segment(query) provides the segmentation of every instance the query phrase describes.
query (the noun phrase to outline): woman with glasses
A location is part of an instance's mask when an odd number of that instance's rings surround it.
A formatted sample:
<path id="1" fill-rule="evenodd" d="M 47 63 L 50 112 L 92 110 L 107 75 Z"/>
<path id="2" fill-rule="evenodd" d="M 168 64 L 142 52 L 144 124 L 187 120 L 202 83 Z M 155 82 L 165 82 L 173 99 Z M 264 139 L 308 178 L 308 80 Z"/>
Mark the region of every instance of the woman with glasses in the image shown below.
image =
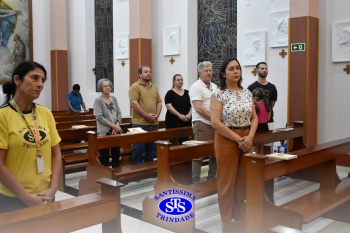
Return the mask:
<path id="1" fill-rule="evenodd" d="M 121 130 L 120 124 L 122 120 L 122 115 L 116 97 L 110 95 L 111 91 L 113 87 L 112 82 L 108 79 L 99 79 L 97 86 L 97 90 L 102 92 L 101 96 L 95 99 L 94 104 L 94 110 L 96 118 L 98 135 L 101 136 L 118 134 L 122 133 L 122 128 Z M 120 147 L 114 147 L 112 148 L 106 148 L 100 150 L 100 163 L 105 166 L 109 166 L 109 156 L 111 153 L 112 159 L 112 167 L 119 167 Z"/>

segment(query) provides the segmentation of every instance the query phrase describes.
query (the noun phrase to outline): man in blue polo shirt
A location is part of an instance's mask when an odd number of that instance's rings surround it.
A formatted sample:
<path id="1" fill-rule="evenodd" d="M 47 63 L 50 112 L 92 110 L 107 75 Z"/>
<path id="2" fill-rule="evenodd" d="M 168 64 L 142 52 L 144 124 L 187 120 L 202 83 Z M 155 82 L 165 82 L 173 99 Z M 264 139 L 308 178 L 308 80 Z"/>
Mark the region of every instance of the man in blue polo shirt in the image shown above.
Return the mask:
<path id="1" fill-rule="evenodd" d="M 80 112 L 82 109 L 83 107 L 84 111 L 86 111 L 86 107 L 82 97 L 80 93 L 80 85 L 78 84 L 74 84 L 73 87 L 73 91 L 69 93 L 68 94 L 66 100 L 66 101 L 68 105 L 68 112 L 71 113 L 76 112 Z"/>

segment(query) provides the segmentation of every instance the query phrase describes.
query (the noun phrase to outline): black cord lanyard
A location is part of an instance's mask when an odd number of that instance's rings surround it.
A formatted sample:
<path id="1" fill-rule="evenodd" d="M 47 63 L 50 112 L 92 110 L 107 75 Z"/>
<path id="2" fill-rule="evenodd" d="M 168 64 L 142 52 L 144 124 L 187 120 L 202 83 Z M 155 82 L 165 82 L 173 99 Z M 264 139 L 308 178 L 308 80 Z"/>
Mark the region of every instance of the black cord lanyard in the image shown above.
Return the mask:
<path id="1" fill-rule="evenodd" d="M 41 157 L 40 153 L 41 151 L 40 139 L 39 134 L 37 119 L 35 112 L 35 108 L 33 104 L 32 110 L 34 123 L 35 131 L 34 133 L 30 126 L 23 113 L 14 100 L 11 100 L 11 105 L 13 105 L 13 106 L 22 117 L 23 119 L 26 123 L 28 128 L 31 132 L 34 137 L 37 149 L 37 153 L 38 157 Z"/>

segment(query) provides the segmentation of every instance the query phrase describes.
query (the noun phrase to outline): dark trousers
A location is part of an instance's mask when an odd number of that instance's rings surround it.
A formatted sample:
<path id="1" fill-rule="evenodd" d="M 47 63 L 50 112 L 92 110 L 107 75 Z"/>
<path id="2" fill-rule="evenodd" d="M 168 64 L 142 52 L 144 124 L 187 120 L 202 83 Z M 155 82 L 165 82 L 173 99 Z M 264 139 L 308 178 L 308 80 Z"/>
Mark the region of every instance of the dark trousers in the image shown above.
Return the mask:
<path id="1" fill-rule="evenodd" d="M 117 167 L 119 166 L 120 148 L 121 147 L 114 147 L 110 148 L 100 149 L 100 155 L 99 159 L 101 164 L 104 166 L 108 166 L 109 164 L 109 157 L 111 154 L 112 160 L 112 168 Z"/>

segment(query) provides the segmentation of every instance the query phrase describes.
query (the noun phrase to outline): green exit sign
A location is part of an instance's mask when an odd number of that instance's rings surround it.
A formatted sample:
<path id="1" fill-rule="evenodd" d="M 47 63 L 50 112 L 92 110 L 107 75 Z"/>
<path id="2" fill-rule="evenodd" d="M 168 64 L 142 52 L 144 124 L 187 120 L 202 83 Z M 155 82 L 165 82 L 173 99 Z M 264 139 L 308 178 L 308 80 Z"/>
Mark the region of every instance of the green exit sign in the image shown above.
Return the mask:
<path id="1" fill-rule="evenodd" d="M 305 43 L 293 43 L 295 44 L 291 44 L 291 52 L 294 52 L 305 51 Z"/>

